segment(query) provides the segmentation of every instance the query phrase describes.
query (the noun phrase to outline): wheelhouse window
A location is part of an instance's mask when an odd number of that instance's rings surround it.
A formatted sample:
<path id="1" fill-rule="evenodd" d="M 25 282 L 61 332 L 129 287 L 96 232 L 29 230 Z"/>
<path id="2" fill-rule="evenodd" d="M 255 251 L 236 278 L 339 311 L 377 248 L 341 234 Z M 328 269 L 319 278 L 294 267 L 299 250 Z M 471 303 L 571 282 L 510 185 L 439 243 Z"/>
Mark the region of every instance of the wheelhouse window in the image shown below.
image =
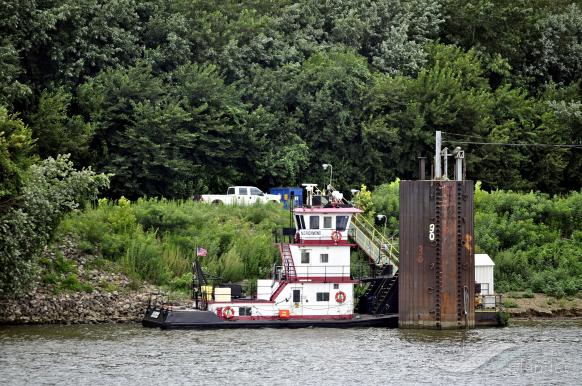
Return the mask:
<path id="1" fill-rule="evenodd" d="M 239 307 L 239 316 L 252 316 L 252 308 L 250 307 Z"/>
<path id="2" fill-rule="evenodd" d="M 341 231 L 347 230 L 346 229 L 348 223 L 349 217 L 350 216 L 336 216 L 336 230 Z"/>
<path id="3" fill-rule="evenodd" d="M 310 252 L 306 250 L 302 250 L 301 253 L 301 263 L 304 264 L 309 264 L 310 260 Z"/>
<path id="4" fill-rule="evenodd" d="M 248 189 L 246 188 L 239 188 L 239 194 L 242 195 L 248 195 Z"/>
<path id="5" fill-rule="evenodd" d="M 229 189 L 228 187 L 227 193 L 228 195 L 232 195 L 235 194 L 235 189 L 234 187 L 230 187 Z"/>
<path id="6" fill-rule="evenodd" d="M 329 261 L 329 255 L 327 254 L 320 254 L 320 262 L 323 263 L 328 263 Z"/>
<path id="7" fill-rule="evenodd" d="M 263 196 L 265 194 L 262 191 L 257 188 L 251 188 L 250 190 L 250 194 L 253 195 L 259 196 Z"/>
<path id="8" fill-rule="evenodd" d="M 296 222 L 298 229 L 305 229 L 305 223 L 302 215 L 295 215 L 296 221 Z"/>
<path id="9" fill-rule="evenodd" d="M 324 216 L 323 219 L 323 228 L 326 229 L 331 229 L 332 227 L 332 217 L 330 216 Z"/>
<path id="10" fill-rule="evenodd" d="M 316 301 L 329 301 L 329 292 L 319 292 L 317 293 L 316 294 Z"/>
<path id="11" fill-rule="evenodd" d="M 319 229 L 319 216 L 310 216 L 310 229 Z"/>
<path id="12" fill-rule="evenodd" d="M 335 289 L 339 289 L 339 284 L 335 283 L 333 285 L 334 290 Z"/>

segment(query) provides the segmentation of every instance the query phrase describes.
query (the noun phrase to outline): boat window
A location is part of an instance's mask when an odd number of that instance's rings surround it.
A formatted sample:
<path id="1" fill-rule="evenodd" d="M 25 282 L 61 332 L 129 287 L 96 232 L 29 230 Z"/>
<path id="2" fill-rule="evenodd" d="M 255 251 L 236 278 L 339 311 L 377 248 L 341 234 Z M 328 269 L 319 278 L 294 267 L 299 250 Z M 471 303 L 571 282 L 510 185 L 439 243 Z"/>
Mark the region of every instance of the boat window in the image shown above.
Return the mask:
<path id="1" fill-rule="evenodd" d="M 301 253 L 301 263 L 304 264 L 309 264 L 310 256 L 310 255 L 309 251 L 305 250 L 302 250 Z"/>
<path id="2" fill-rule="evenodd" d="M 339 289 L 339 284 L 335 283 L 333 286 L 334 289 Z"/>
<path id="3" fill-rule="evenodd" d="M 301 291 L 299 290 L 293 290 L 293 302 L 295 303 L 299 303 L 301 301 L 300 296 Z"/>
<path id="4" fill-rule="evenodd" d="M 332 226 L 332 217 L 330 216 L 324 216 L 323 219 L 323 228 L 326 229 L 330 229 Z"/>
<path id="5" fill-rule="evenodd" d="M 349 216 L 336 216 L 336 230 L 341 231 L 347 230 L 346 229 L 349 218 Z"/>
<path id="6" fill-rule="evenodd" d="M 320 262 L 323 263 L 328 263 L 329 257 L 329 255 L 327 254 L 320 254 Z"/>
<path id="7" fill-rule="evenodd" d="M 239 307 L 239 316 L 252 316 L 252 308 L 250 307 Z"/>
<path id="8" fill-rule="evenodd" d="M 233 187 L 229 187 L 227 191 L 227 195 L 231 195 L 235 194 L 235 188 Z"/>
<path id="9" fill-rule="evenodd" d="M 304 225 L 303 216 L 299 215 L 295 215 L 296 222 L 298 229 L 304 229 Z"/>
<path id="10" fill-rule="evenodd" d="M 319 229 L 319 216 L 310 216 L 310 229 Z"/>
<path id="11" fill-rule="evenodd" d="M 300 216 L 301 224 L 301 229 L 306 229 L 304 217 L 303 215 Z"/>
<path id="12" fill-rule="evenodd" d="M 257 188 L 252 188 L 251 187 L 250 192 L 251 195 L 264 196 L 264 193 L 260 190 Z"/>
<path id="13" fill-rule="evenodd" d="M 242 195 L 247 195 L 248 193 L 248 189 L 246 188 L 239 188 L 239 194 Z"/>
<path id="14" fill-rule="evenodd" d="M 329 301 L 329 292 L 318 292 L 316 295 L 316 301 Z"/>

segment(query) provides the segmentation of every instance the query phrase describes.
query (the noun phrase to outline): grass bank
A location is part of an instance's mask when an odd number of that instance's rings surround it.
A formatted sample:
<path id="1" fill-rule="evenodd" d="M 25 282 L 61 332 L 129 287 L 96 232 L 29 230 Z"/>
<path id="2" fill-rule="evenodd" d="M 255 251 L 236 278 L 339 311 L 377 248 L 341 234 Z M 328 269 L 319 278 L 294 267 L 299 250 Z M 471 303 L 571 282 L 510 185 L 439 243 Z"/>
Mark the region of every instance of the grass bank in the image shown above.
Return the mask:
<path id="1" fill-rule="evenodd" d="M 179 201 L 142 198 L 134 202 L 122 198 L 117 201 L 102 199 L 93 208 L 68 216 L 59 226 L 58 237 L 73 236 L 81 250 L 116 264 L 121 271 L 134 280 L 144 280 L 157 285 L 164 285 L 177 290 L 190 288 L 191 268 L 197 246 L 205 248 L 208 252 L 201 260 L 205 270 L 228 281 L 262 278 L 268 273 L 278 254 L 273 242 L 272 229 L 278 226 L 288 226 L 288 213 L 276 205 L 258 205 L 249 207 L 216 206 L 190 201 Z"/>
<path id="2" fill-rule="evenodd" d="M 122 198 L 118 201 L 102 199 L 94 208 L 68 216 L 60 225 L 59 237 L 69 234 L 73 235 L 82 250 L 117 265 L 120 270 L 131 278 L 169 287 L 173 289 L 187 289 L 191 280 L 190 269 L 197 245 L 206 248 L 209 254 L 201 260 L 207 271 L 228 281 L 252 280 L 265 277 L 278 256 L 271 234 L 273 228 L 288 225 L 288 212 L 276 206 L 264 205 L 247 207 L 213 206 L 197 202 L 150 199 L 142 199 L 132 202 Z M 522 291 L 545 294 L 555 298 L 580 297 L 582 292 L 582 193 L 576 192 L 563 196 L 550 196 L 538 193 L 519 193 L 503 191 L 485 192 L 477 185 L 475 193 L 475 236 L 477 252 L 487 252 L 496 263 L 495 272 L 496 288 L 498 292 Z M 398 231 L 399 195 L 399 181 L 377 187 L 371 196 L 373 211 L 387 215 L 386 231 L 390 234 Z M 63 285 L 77 287 L 74 277 Z"/>

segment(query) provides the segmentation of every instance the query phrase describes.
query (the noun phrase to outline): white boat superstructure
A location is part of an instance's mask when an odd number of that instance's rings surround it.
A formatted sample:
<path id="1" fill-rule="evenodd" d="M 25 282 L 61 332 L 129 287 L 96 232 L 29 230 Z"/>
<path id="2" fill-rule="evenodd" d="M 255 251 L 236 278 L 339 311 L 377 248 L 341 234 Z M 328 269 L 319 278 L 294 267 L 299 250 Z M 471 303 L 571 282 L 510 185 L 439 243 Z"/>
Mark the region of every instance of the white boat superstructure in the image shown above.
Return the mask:
<path id="1" fill-rule="evenodd" d="M 207 309 L 221 318 L 246 320 L 275 319 L 351 319 L 354 314 L 354 284 L 359 282 L 351 279 L 350 249 L 353 245 L 348 240 L 348 231 L 352 215 L 362 211 L 352 207 L 306 207 L 293 209 L 293 215 L 296 231 L 294 242 L 278 244 L 281 258 L 280 263 L 272 279 L 257 280 L 257 295 L 255 299 L 232 299 L 228 288 L 223 288 L 224 293 L 214 293 L 214 300 L 207 299 Z"/>

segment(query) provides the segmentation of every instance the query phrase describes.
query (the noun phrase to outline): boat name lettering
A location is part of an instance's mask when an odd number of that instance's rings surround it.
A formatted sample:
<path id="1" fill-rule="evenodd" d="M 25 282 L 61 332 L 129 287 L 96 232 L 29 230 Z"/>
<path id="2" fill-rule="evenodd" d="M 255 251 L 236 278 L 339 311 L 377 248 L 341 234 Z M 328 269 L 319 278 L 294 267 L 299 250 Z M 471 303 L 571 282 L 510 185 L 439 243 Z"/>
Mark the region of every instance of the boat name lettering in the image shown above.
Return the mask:
<path id="1" fill-rule="evenodd" d="M 303 235 L 315 235 L 319 236 L 321 235 L 321 231 L 311 230 L 302 230 L 301 233 Z"/>

